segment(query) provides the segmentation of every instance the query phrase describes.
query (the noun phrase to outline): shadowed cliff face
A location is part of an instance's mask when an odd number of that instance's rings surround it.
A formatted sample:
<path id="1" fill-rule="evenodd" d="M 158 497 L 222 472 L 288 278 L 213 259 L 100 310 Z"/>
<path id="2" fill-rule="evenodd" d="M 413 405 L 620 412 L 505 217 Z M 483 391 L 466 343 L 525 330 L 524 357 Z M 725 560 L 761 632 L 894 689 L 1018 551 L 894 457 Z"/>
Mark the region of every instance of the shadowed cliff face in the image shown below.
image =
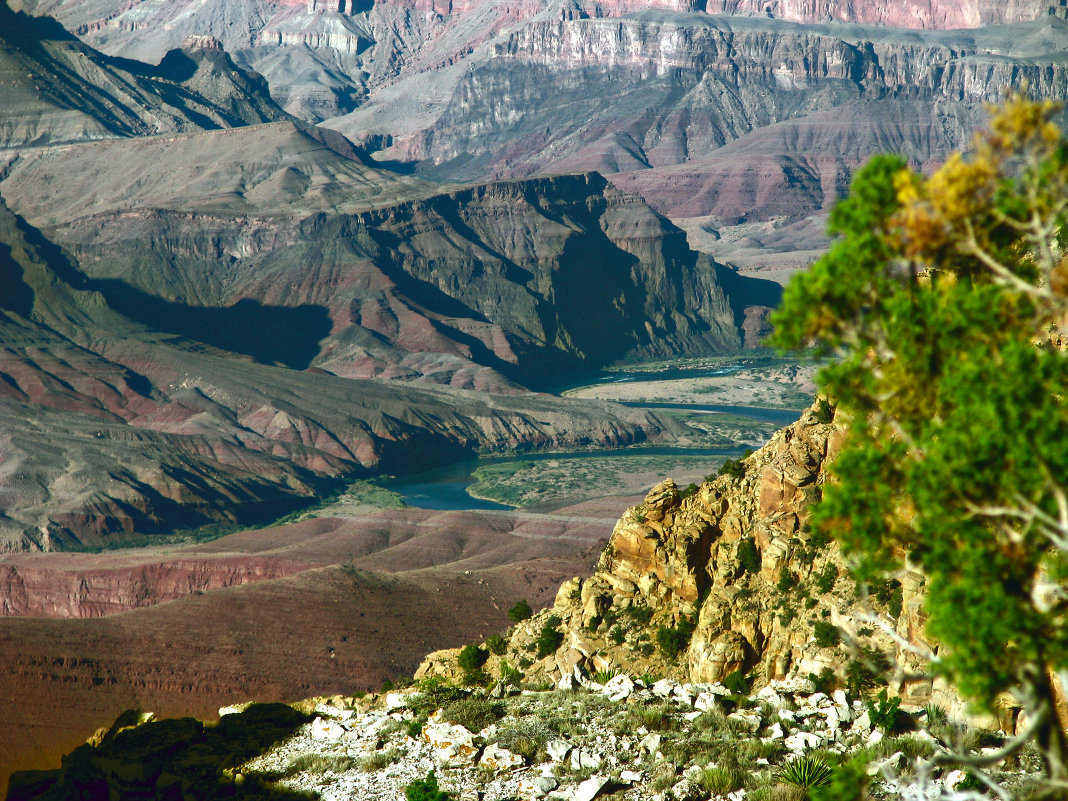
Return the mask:
<path id="1" fill-rule="evenodd" d="M 216 338 L 227 330 L 177 330 L 189 337 L 206 334 L 199 343 L 147 325 L 153 305 L 134 311 L 146 324 L 118 314 L 106 298 L 113 285 L 85 277 L 55 246 L 0 205 L 0 265 L 11 286 L 0 309 L 0 498 L 0 551 L 110 544 L 177 528 L 274 518 L 344 480 L 381 470 L 400 472 L 482 449 L 587 444 L 620 445 L 682 431 L 675 423 L 623 408 L 516 393 L 505 395 L 346 378 L 322 370 L 302 371 L 261 364 L 218 348 L 247 342 L 265 348 L 286 330 L 255 338 L 255 328 L 301 310 L 250 303 L 211 312 L 218 321 L 230 314 L 246 315 L 240 342 Z M 322 332 L 312 329 L 305 340 L 290 333 L 291 344 L 314 342 Z M 283 348 L 270 355 L 272 361 L 291 352 Z"/>
<path id="2" fill-rule="evenodd" d="M 712 261 L 690 250 L 681 231 L 634 196 L 618 191 L 597 175 L 564 176 L 490 185 L 435 195 L 431 186 L 374 169 L 304 128 L 284 125 L 177 139 L 101 143 L 22 160 L 12 167 L 1 187 L 13 206 L 75 255 L 88 280 L 85 287 L 102 294 L 113 308 L 146 325 L 270 363 L 325 369 L 340 376 L 401 378 L 464 388 L 515 391 L 515 386 L 558 382 L 568 374 L 625 359 L 731 351 L 740 348 L 739 328 Z M 247 153 L 243 145 L 266 145 L 242 162 L 240 179 L 218 166 L 186 183 L 197 153 L 216 141 L 228 154 Z M 102 167 L 114 157 L 138 166 L 144 185 L 180 185 L 181 192 L 164 198 L 133 192 Z M 326 198 L 310 185 L 296 191 L 279 184 L 278 176 L 295 169 L 330 177 L 335 186 Z M 345 202 L 378 207 L 348 214 L 312 211 L 343 197 L 345 185 L 355 188 Z M 427 196 L 402 203 L 391 202 L 394 189 Z M 64 183 L 58 177 L 69 173 L 82 176 Z"/>

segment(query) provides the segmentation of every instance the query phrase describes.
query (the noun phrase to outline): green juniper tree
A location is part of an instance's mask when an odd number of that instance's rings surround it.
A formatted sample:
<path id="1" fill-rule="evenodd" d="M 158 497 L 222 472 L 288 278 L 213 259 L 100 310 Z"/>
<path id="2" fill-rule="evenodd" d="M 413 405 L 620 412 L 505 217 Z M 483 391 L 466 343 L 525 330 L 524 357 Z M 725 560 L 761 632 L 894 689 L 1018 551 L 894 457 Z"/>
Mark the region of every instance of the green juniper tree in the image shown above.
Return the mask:
<path id="1" fill-rule="evenodd" d="M 1045 797 L 1068 799 L 1068 745 L 1055 709 L 1056 686 L 1068 687 L 1068 356 L 1064 350 L 1068 288 L 1068 145 L 1052 121 L 1058 107 L 1015 98 L 998 111 L 968 156 L 954 155 L 928 179 L 910 170 L 900 157 L 879 156 L 858 172 L 849 195 L 831 214 L 830 231 L 839 237 L 827 255 L 789 285 L 775 321 L 777 345 L 792 349 L 815 342 L 839 357 L 821 373 L 822 391 L 837 403 L 847 436 L 814 519 L 818 531 L 839 539 L 861 581 L 883 581 L 911 564 L 927 577 L 928 633 L 940 644 L 931 666 L 980 707 L 992 708 L 999 694 L 1014 693 L 1023 711 L 1024 733 L 1008 745 L 1009 752 L 1034 741 L 1045 761 Z M 985 760 L 960 761 L 979 772 Z"/>

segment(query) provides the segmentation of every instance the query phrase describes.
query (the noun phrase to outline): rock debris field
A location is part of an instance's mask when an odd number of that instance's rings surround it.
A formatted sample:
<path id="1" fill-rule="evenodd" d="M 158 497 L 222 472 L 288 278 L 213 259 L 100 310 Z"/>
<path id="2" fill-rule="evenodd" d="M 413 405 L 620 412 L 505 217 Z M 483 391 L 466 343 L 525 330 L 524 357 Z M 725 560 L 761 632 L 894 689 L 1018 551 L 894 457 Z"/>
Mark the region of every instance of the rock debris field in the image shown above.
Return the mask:
<path id="1" fill-rule="evenodd" d="M 404 800 L 406 786 L 433 771 L 441 789 L 457 799 L 587 801 L 597 798 L 633 801 L 700 801 L 704 799 L 798 799 L 803 791 L 788 779 L 789 767 L 805 757 L 833 768 L 848 761 L 864 761 L 872 798 L 899 798 L 904 787 L 910 798 L 940 798 L 969 785 L 967 774 L 957 769 L 923 770 L 920 762 L 952 748 L 977 753 L 994 751 L 1002 742 L 1004 733 L 981 733 L 950 721 L 935 707 L 911 715 L 901 711 L 889 732 L 873 726 L 867 702 L 849 698 L 845 691 L 819 692 L 806 680 L 777 681 L 748 697 L 721 685 L 636 680 L 620 673 L 602 683 L 569 674 L 555 687 L 521 690 L 500 681 L 492 690 L 461 690 L 434 678 L 415 687 L 351 701 L 337 698 L 315 705 L 312 719 L 266 753 L 233 770 L 232 779 L 239 783 L 252 776 L 289 791 L 331 801 L 346 799 Z M 1036 777 L 1037 761 L 1026 756 L 996 775 L 1002 783 L 1022 791 Z M 240 711 L 237 707 L 220 710 L 221 715 Z"/>

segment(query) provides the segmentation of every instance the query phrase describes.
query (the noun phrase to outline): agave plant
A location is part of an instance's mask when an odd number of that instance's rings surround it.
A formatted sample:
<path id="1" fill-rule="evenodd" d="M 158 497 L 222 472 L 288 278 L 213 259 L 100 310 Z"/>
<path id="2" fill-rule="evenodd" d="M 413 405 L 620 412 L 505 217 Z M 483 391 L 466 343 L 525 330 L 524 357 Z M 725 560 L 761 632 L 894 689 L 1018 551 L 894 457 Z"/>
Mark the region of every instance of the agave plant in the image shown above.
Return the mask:
<path id="1" fill-rule="evenodd" d="M 600 670 L 595 673 L 592 678 L 595 683 L 603 685 L 607 684 L 612 679 L 616 676 L 620 675 L 618 671 L 604 670 Z"/>
<path id="2" fill-rule="evenodd" d="M 804 791 L 817 787 L 827 786 L 830 782 L 832 770 L 823 759 L 813 756 L 800 756 L 784 764 L 776 776 L 777 780 L 783 783 L 795 786 Z"/>
<path id="3" fill-rule="evenodd" d="M 949 721 L 948 711 L 944 707 L 931 703 L 923 706 L 922 710 L 926 717 L 926 723 L 928 728 L 939 725 L 946 725 Z"/>

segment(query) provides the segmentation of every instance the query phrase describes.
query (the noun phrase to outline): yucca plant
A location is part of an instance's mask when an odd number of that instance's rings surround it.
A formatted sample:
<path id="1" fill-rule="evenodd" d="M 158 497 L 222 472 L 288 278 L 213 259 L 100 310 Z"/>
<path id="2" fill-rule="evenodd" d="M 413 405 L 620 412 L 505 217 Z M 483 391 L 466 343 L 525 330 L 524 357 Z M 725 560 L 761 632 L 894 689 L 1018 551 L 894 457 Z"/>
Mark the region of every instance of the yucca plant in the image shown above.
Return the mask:
<path id="1" fill-rule="evenodd" d="M 933 726 L 944 725 L 949 722 L 949 718 L 947 710 L 943 707 L 937 704 L 930 703 L 923 706 L 922 710 L 926 717 L 926 723 L 928 730 Z"/>
<path id="2" fill-rule="evenodd" d="M 807 791 L 813 788 L 827 786 L 831 781 L 832 770 L 822 758 L 811 756 L 800 756 L 784 764 L 776 776 L 778 781 L 797 787 L 803 791 Z"/>

